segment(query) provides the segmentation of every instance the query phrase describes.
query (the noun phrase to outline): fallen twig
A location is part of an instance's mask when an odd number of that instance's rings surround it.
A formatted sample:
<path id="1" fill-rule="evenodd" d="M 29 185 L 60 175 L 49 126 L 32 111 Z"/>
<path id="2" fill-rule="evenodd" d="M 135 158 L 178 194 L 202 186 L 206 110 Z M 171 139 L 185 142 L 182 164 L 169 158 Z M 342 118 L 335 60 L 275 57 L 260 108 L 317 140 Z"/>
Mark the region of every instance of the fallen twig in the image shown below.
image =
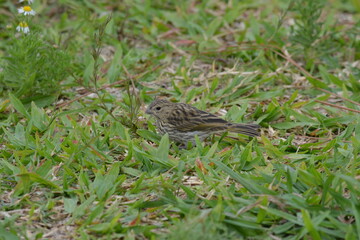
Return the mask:
<path id="1" fill-rule="evenodd" d="M 353 112 L 360 113 L 360 111 L 358 110 L 353 109 L 341 106 L 340 106 L 326 102 L 325 101 L 315 100 L 317 102 L 321 103 L 325 105 L 331 106 L 336 108 L 345 110 Z"/>

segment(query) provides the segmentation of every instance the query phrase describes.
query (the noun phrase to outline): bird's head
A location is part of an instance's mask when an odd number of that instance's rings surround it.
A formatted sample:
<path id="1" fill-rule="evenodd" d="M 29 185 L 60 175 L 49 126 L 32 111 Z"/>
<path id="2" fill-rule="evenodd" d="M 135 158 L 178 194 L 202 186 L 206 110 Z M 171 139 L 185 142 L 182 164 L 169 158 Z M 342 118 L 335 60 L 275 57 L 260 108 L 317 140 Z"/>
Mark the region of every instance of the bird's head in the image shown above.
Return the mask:
<path id="1" fill-rule="evenodd" d="M 171 102 L 166 100 L 160 99 L 156 99 L 149 105 L 145 113 L 153 116 L 159 119 L 165 119 L 170 113 L 174 106 L 174 103 Z"/>

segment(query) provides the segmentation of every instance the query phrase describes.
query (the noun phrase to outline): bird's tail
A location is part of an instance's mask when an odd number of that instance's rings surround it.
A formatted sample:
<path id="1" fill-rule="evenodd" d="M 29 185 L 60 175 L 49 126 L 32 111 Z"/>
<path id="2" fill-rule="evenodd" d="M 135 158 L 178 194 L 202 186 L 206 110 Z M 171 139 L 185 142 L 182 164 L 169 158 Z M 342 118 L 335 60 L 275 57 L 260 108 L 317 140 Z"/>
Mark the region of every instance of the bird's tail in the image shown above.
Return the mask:
<path id="1" fill-rule="evenodd" d="M 257 124 L 232 124 L 228 126 L 228 131 L 242 134 L 253 137 L 255 137 L 260 135 L 258 131 L 258 129 L 261 127 Z"/>

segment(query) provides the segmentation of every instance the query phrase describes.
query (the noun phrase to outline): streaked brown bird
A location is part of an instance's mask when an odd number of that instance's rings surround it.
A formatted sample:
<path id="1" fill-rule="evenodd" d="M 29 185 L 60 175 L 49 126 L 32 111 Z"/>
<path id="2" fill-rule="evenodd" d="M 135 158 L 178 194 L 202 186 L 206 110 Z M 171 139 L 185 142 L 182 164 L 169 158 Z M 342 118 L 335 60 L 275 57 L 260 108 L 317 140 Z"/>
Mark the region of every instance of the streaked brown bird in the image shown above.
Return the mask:
<path id="1" fill-rule="evenodd" d="M 182 103 L 175 103 L 161 99 L 156 99 L 147 108 L 146 113 L 152 115 L 157 119 L 155 124 L 158 130 L 161 135 L 168 133 L 170 140 L 187 145 L 186 144 L 189 142 L 195 143 L 195 135 L 198 135 L 199 139 L 202 141 L 210 135 L 214 133 L 219 133 L 227 131 L 238 133 L 253 137 L 259 136 L 258 128 L 260 128 L 260 126 L 256 124 L 238 124 L 229 122 L 212 114 L 198 109 L 188 104 Z"/>

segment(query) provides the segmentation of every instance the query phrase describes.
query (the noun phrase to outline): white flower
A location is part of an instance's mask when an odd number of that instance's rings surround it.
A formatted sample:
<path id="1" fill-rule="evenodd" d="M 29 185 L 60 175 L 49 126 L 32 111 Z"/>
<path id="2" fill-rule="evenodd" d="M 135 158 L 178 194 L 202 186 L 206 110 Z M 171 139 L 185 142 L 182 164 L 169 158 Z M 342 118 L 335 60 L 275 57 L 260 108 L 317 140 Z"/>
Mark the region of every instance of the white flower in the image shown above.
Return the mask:
<path id="1" fill-rule="evenodd" d="M 30 6 L 23 6 L 23 7 L 18 9 L 18 13 L 26 15 L 35 15 L 35 11 L 33 10 L 32 9 Z"/>
<path id="2" fill-rule="evenodd" d="M 16 30 L 20 32 L 24 32 L 26 34 L 30 32 L 30 30 L 27 23 L 25 22 L 20 22 L 18 26 L 17 25 Z"/>
<path id="3" fill-rule="evenodd" d="M 35 1 L 33 0 L 19 0 L 20 3 L 26 1 L 30 4 L 31 4 Z"/>

